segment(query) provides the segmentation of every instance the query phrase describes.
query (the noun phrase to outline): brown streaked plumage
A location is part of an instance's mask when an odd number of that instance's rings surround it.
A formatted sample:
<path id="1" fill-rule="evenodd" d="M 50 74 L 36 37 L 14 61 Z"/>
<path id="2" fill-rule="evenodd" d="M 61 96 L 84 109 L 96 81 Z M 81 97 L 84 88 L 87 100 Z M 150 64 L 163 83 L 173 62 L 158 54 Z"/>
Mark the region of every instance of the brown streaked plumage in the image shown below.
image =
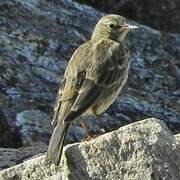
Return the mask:
<path id="1" fill-rule="evenodd" d="M 90 40 L 79 47 L 74 53 L 70 60 L 65 72 L 64 77 L 65 78 L 63 88 L 59 91 L 55 105 L 54 112 L 55 110 L 54 118 L 52 123 L 54 127 L 54 131 L 52 135 L 48 149 L 46 158 L 57 165 L 60 161 L 65 138 L 72 121 L 81 115 L 88 113 L 96 116 L 104 112 L 114 101 L 120 92 L 127 80 L 129 65 L 129 52 L 124 46 L 123 42 L 127 34 L 131 29 L 135 29 L 137 27 L 126 24 L 125 19 L 118 15 L 108 15 L 101 18 L 97 24 Z"/>

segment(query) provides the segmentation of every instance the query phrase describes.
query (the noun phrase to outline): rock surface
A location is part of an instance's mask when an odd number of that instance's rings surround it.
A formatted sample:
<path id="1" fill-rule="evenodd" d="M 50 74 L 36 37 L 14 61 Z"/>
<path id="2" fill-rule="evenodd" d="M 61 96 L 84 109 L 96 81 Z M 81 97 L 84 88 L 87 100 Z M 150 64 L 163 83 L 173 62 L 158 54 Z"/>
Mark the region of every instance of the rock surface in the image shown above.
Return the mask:
<path id="1" fill-rule="evenodd" d="M 18 122 L 16 120 L 17 114 L 27 111 L 36 110 L 46 113 L 51 120 L 55 97 L 67 63 L 74 50 L 81 44 L 89 39 L 95 25 L 98 20 L 103 14 L 92 8 L 67 0 L 56 1 L 42 0 L 0 0 L 0 97 L 0 106 L 6 116 L 8 123 L 15 129 Z M 138 24 L 139 30 L 130 34 L 127 44 L 132 52 L 132 62 L 130 74 L 127 86 L 119 99 L 111 107 L 107 114 L 99 118 L 101 120 L 88 121 L 88 126 L 92 127 L 92 131 L 103 128 L 107 131 L 114 130 L 121 126 L 143 118 L 156 117 L 168 122 L 170 128 L 175 132 L 180 132 L 180 102 L 179 98 L 180 94 L 180 80 L 179 82 L 180 74 L 180 34 L 175 34 L 163 33 Z M 79 141 L 84 135 L 84 133 L 76 121 L 68 137 L 71 142 Z M 93 127 L 96 123 L 97 128 Z M 27 122 L 23 124 L 26 127 Z"/>
<path id="2" fill-rule="evenodd" d="M 49 117 L 47 114 L 38 110 L 31 110 L 27 111 L 24 111 L 20 113 L 17 114 L 16 121 L 16 125 L 19 129 L 21 134 L 22 143 L 24 146 L 31 145 L 39 143 L 37 142 L 41 143 L 43 142 L 47 144 L 52 132 L 52 127 L 50 126 L 51 122 L 50 118 Z"/>
<path id="3" fill-rule="evenodd" d="M 178 0 L 153 0 L 149 1 L 139 0 L 133 1 L 135 0 L 108 0 L 104 1 L 94 0 L 76 0 L 76 1 L 84 3 L 89 4 L 107 13 L 116 13 L 124 16 L 134 20 L 140 23 L 142 23 L 154 28 L 157 29 L 170 32 L 176 32 L 180 33 L 180 1 Z M 168 23 L 167 21 L 168 18 Z"/>
<path id="4" fill-rule="evenodd" d="M 40 153 L 42 153 L 46 151 L 48 146 L 42 143 L 37 143 L 39 144 L 34 144 L 34 146 L 30 146 L 18 148 L 17 149 L 13 148 L 0 148 L 0 170 L 16 165 L 23 162 L 25 160 L 26 160 L 31 157 Z"/>
<path id="5" fill-rule="evenodd" d="M 44 155 L 27 161 L 23 163 L 13 167 L 4 170 L 0 172 L 0 178 L 3 180 L 12 179 L 21 180 L 39 180 L 41 179 L 52 180 L 56 179 L 61 180 L 67 179 L 72 180 L 97 179 L 114 180 L 118 179 L 131 180 L 156 180 L 160 179 L 169 180 L 178 180 L 180 176 L 180 149 L 177 142 L 179 138 L 177 134 L 176 139 L 168 129 L 164 122 L 153 118 L 151 118 L 125 126 L 117 130 L 103 135 L 91 140 L 66 146 L 64 152 L 63 158 L 60 166 L 48 165 L 44 165 Z"/>

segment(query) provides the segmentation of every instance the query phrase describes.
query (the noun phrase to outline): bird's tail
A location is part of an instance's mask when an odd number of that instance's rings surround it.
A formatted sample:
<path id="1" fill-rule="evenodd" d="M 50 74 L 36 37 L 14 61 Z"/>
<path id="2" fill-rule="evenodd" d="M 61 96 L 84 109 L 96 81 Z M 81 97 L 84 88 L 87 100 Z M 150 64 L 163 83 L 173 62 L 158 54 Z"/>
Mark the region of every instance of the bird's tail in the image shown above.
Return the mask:
<path id="1" fill-rule="evenodd" d="M 49 145 L 46 157 L 47 160 L 49 160 L 56 165 L 58 165 L 61 159 L 62 152 L 64 144 L 65 139 L 71 123 L 63 123 L 59 121 L 53 132 Z"/>

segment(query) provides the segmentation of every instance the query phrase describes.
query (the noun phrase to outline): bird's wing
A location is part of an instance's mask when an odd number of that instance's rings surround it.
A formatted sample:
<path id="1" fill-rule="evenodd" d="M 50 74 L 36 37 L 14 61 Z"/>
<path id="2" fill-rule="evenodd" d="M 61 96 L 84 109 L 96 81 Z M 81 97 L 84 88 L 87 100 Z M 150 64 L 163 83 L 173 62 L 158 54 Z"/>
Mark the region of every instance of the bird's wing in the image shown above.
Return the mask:
<path id="1" fill-rule="evenodd" d="M 125 65 L 124 59 L 126 54 L 123 50 L 123 54 L 121 54 L 122 48 L 119 44 L 112 42 L 107 43 L 106 41 L 100 41 L 93 49 L 93 54 L 92 52 L 91 62 L 87 70 L 86 71 L 86 77 L 81 87 L 78 92 L 78 94 L 71 108 L 71 109 L 67 115 L 64 120 L 67 121 L 65 122 L 71 121 L 77 117 L 82 114 L 93 104 L 98 101 L 98 99 L 106 88 L 110 88 L 113 84 L 118 82 L 122 75 L 123 70 L 121 70 L 123 65 L 124 63 Z"/>
<path id="2" fill-rule="evenodd" d="M 91 52 L 93 52 L 88 50 L 91 49 L 92 44 L 88 41 L 82 45 L 76 50 L 71 58 L 65 71 L 64 78 L 64 79 L 60 86 L 56 99 L 54 109 L 54 115 L 53 119 L 52 124 L 55 127 L 58 121 L 58 120 L 62 120 L 66 114 L 68 114 L 73 104 L 75 99 L 78 94 L 78 92 L 82 85 L 84 81 L 86 73 L 85 70 L 88 65 L 89 60 L 92 56 Z"/>

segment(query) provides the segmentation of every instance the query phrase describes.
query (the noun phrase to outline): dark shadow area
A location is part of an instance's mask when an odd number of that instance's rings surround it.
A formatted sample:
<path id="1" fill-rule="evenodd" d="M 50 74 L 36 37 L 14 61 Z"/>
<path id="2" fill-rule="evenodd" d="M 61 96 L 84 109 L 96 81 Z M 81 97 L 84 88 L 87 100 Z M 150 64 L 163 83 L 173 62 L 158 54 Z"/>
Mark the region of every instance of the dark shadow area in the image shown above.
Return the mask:
<path id="1" fill-rule="evenodd" d="M 68 179 L 71 180 L 75 180 L 73 179 L 80 180 L 92 180 L 92 178 L 90 178 L 87 170 L 87 164 L 85 160 L 85 159 L 81 153 L 80 149 L 79 151 L 78 149 L 79 149 L 78 145 L 74 146 L 72 147 L 74 148 L 68 148 L 65 152 L 65 154 L 67 162 L 66 162 L 69 169 Z M 76 151 L 75 156 L 73 152 L 73 151 Z"/>
<path id="2" fill-rule="evenodd" d="M 0 108 L 0 147 L 7 148 L 17 148 L 22 146 L 21 138 L 20 134 L 16 128 L 11 128 L 8 123 L 6 118 L 2 110 Z"/>
<path id="3" fill-rule="evenodd" d="M 180 1 L 178 0 L 150 0 L 152 1 L 144 0 L 101 0 L 103 1 L 97 0 L 75 0 L 79 2 L 90 5 L 104 12 L 109 13 L 116 13 L 146 25 L 158 30 L 172 32 L 180 32 Z"/>

